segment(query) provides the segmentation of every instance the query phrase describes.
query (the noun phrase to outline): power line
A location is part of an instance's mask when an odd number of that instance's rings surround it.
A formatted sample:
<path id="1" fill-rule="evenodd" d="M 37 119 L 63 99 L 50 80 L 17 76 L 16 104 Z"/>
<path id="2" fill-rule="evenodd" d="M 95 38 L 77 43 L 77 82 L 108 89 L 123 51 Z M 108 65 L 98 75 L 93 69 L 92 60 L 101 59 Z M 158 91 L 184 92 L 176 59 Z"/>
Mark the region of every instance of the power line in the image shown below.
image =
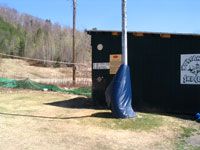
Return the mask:
<path id="1" fill-rule="evenodd" d="M 2 53 L 0 53 L 0 55 L 5 56 L 17 58 L 29 60 L 38 61 L 42 62 L 57 63 L 69 65 L 76 65 L 85 66 L 89 66 L 87 64 L 81 63 L 73 63 L 58 61 L 46 60 L 31 58 L 27 57 L 23 57 L 19 56 L 6 54 Z"/>

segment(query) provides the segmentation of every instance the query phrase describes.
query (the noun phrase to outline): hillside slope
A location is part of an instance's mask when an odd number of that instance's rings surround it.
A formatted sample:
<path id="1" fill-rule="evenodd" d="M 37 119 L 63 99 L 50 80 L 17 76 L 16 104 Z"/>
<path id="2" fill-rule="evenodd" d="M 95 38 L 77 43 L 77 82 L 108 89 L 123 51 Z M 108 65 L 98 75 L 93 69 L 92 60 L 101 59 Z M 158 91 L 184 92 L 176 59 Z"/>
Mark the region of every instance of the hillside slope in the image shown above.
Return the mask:
<path id="1" fill-rule="evenodd" d="M 0 6 L 0 52 L 2 53 L 20 56 L 28 57 L 45 60 L 50 60 L 68 62 L 72 62 L 73 59 L 72 50 L 73 41 L 72 30 L 69 26 L 63 26 L 58 23 L 54 24 L 49 20 L 44 20 L 25 13 L 20 13 L 16 10 L 11 8 Z M 76 57 L 77 57 L 76 61 L 79 63 L 84 63 L 91 62 L 91 52 L 90 37 L 87 33 L 82 31 L 76 30 Z"/>
<path id="2" fill-rule="evenodd" d="M 1 58 L 0 63 L 0 77 L 9 78 L 28 78 L 32 79 L 45 78 L 51 79 L 66 78 L 72 77 L 72 69 L 68 67 L 58 68 L 49 67 L 45 67 L 31 66 L 27 61 L 16 59 L 9 59 Z"/>

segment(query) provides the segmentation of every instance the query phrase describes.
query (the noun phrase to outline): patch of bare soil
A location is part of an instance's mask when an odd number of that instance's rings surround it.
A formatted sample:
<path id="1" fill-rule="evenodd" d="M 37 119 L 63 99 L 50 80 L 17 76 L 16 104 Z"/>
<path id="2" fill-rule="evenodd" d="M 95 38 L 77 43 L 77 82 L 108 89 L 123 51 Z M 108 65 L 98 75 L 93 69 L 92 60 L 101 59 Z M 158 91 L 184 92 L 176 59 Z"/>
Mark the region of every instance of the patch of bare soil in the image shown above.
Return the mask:
<path id="1" fill-rule="evenodd" d="M 190 137 L 185 140 L 186 142 L 193 146 L 200 146 L 200 133 L 196 133 L 195 135 Z"/>

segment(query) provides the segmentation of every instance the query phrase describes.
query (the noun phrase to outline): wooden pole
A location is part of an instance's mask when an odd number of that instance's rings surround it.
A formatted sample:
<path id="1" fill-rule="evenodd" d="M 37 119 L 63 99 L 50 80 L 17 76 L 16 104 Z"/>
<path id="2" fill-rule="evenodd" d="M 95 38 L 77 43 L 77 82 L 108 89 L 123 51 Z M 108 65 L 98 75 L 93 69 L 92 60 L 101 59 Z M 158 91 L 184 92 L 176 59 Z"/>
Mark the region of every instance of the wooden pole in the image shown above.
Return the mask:
<path id="1" fill-rule="evenodd" d="M 76 82 L 76 63 L 75 65 L 76 61 L 76 0 L 73 0 L 73 83 L 75 86 Z"/>

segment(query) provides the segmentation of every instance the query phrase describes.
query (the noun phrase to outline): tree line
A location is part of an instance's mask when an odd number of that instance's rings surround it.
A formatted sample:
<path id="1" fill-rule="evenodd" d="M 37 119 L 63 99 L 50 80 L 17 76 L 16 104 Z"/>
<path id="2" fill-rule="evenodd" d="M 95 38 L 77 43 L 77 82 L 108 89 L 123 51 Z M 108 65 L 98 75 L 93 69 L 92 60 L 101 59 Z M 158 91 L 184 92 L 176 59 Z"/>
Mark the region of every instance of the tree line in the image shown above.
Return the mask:
<path id="1" fill-rule="evenodd" d="M 73 41 L 72 36 L 72 29 L 68 26 L 63 27 L 58 23 L 52 24 L 50 20 L 44 20 L 24 13 L 20 14 L 17 10 L 2 6 L 0 6 L 0 52 L 8 54 L 34 58 L 45 60 L 50 60 L 68 62 L 72 62 L 73 57 L 72 54 L 72 45 Z M 80 63 L 90 62 L 91 58 L 90 36 L 85 32 L 76 30 L 76 36 L 77 62 Z M 44 62 L 45 65 L 49 63 Z"/>

